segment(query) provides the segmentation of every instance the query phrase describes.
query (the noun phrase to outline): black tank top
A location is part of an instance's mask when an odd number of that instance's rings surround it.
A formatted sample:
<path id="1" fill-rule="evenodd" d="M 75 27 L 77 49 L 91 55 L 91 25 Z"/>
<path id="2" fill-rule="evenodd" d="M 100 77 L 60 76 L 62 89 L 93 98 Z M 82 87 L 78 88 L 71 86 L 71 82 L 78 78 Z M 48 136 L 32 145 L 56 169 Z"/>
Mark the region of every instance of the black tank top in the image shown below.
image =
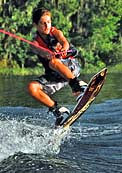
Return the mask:
<path id="1" fill-rule="evenodd" d="M 48 81 L 56 81 L 54 82 L 62 81 L 66 81 L 59 73 L 53 70 L 49 67 L 49 60 L 38 55 L 39 59 L 39 60 L 42 64 L 45 70 L 45 76 Z M 55 47 L 58 42 L 58 41 L 53 35 L 52 37 L 49 33 L 46 40 L 45 41 L 37 31 L 37 35 L 42 39 L 45 44 L 46 42 L 46 44 L 50 50 L 55 51 L 54 47 Z"/>

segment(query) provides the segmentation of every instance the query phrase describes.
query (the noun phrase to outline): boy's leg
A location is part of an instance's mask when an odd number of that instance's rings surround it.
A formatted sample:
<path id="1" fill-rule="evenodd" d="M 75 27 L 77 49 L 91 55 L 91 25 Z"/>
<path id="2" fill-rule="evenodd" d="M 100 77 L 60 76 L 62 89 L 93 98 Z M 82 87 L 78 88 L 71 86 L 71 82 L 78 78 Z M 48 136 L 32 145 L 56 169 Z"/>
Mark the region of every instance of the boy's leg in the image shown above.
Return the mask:
<path id="1" fill-rule="evenodd" d="M 49 97 L 43 90 L 43 86 L 38 82 L 37 81 L 33 81 L 31 82 L 30 82 L 28 86 L 28 90 L 31 96 L 33 97 L 41 103 L 49 108 L 50 111 L 53 112 L 54 116 L 56 117 L 56 121 L 55 123 L 56 127 L 57 125 L 61 125 L 60 124 L 63 119 L 63 117 L 62 114 L 64 113 L 68 113 L 69 115 L 69 110 L 67 108 L 63 107 L 58 107 L 57 102 L 56 102 Z"/>
<path id="2" fill-rule="evenodd" d="M 53 107 L 55 103 L 43 90 L 43 89 L 42 85 L 38 82 L 37 81 L 34 81 L 30 82 L 28 86 L 28 90 L 31 96 L 35 98 L 37 100 L 44 105 L 48 107 Z"/>
<path id="3" fill-rule="evenodd" d="M 72 90 L 74 96 L 78 96 L 82 91 L 83 94 L 84 90 L 84 86 L 83 81 L 80 85 L 80 82 L 74 75 L 68 67 L 62 63 L 60 59 L 54 58 L 53 57 L 50 61 L 50 63 L 49 63 L 51 68 L 52 68 L 58 72 L 66 79 L 69 81 L 69 84 Z M 85 83 L 84 81 L 85 85 L 88 85 Z"/>
<path id="4" fill-rule="evenodd" d="M 70 81 L 68 80 L 72 79 L 76 77 L 74 75 L 68 67 L 62 63 L 60 59 L 56 58 L 52 58 L 49 63 L 50 67 L 51 68 L 56 71 L 61 75 L 67 80 Z"/>

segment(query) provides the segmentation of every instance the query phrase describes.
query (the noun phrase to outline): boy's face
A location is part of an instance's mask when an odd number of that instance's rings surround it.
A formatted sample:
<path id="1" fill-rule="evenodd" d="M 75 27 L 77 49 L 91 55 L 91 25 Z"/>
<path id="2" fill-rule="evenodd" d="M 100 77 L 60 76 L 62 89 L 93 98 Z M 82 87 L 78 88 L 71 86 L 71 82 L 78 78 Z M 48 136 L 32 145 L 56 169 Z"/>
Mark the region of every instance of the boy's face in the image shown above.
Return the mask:
<path id="1" fill-rule="evenodd" d="M 50 16 L 45 14 L 45 15 L 42 16 L 39 21 L 37 25 L 36 26 L 37 29 L 39 33 L 46 34 L 46 35 L 50 33 L 51 25 L 51 17 Z"/>

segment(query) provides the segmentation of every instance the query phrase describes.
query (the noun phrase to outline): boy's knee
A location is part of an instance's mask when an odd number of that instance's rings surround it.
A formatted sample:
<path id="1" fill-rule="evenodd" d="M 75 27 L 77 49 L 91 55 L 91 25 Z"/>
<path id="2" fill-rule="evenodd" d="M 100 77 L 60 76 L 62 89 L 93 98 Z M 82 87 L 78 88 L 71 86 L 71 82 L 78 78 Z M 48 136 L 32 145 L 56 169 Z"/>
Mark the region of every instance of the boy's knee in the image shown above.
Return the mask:
<path id="1" fill-rule="evenodd" d="M 36 93 L 37 93 L 38 89 L 42 89 L 42 88 L 41 84 L 35 81 L 33 81 L 28 84 L 28 89 L 29 93 L 32 93 L 30 94 L 34 93 L 33 94 Z"/>
<path id="2" fill-rule="evenodd" d="M 60 60 L 56 58 L 52 58 L 49 63 L 50 66 L 55 67 L 56 67 L 61 64 L 61 61 Z"/>

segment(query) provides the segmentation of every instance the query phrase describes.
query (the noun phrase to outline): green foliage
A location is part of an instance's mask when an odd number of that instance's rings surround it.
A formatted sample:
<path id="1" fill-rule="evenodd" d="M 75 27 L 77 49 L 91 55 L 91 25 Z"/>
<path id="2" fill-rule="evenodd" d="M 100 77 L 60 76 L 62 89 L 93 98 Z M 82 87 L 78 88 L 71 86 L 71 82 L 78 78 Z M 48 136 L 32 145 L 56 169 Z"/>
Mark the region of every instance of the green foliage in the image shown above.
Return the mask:
<path id="1" fill-rule="evenodd" d="M 107 16 L 109 17 L 104 18 L 106 17 L 98 17 L 100 18 L 96 17 L 93 21 L 93 34 L 91 38 L 91 42 L 94 44 L 93 48 L 97 48 L 99 50 L 107 52 L 111 50 L 113 45 L 111 44 L 113 44 L 112 40 L 116 35 L 117 37 L 117 31 L 116 33 L 117 27 L 116 22 L 117 24 L 118 20 L 116 17 L 112 16 Z"/>
<path id="2" fill-rule="evenodd" d="M 82 53 L 86 63 L 92 63 L 93 65 L 97 65 L 97 66 L 101 64 L 100 62 L 102 62 L 108 65 L 122 61 L 121 59 L 122 55 L 120 51 L 120 46 L 122 42 L 122 38 L 120 28 L 121 28 L 122 10 L 122 4 L 120 0 L 118 0 L 117 4 L 115 0 L 110 0 L 106 1 L 102 0 L 103 1 L 95 1 L 91 4 L 90 0 L 85 3 L 85 14 L 86 18 L 82 20 L 81 26 L 84 26 L 85 23 L 86 28 L 83 27 L 81 32 L 82 36 L 81 42 L 82 48 Z M 113 59 L 113 55 L 114 53 L 114 57 Z M 87 23 L 86 21 L 87 18 Z"/>
<path id="3" fill-rule="evenodd" d="M 121 33 L 122 23 L 121 24 L 122 16 L 122 5 L 121 0 L 92 0 L 94 1 L 88 0 L 63 0 L 65 1 L 57 0 L 58 1 L 50 0 L 34 0 L 16 1 L 9 0 L 7 1 L 0 1 L 0 24 L 1 28 L 14 33 L 29 40 L 33 40 L 34 29 L 32 23 L 32 13 L 34 8 L 41 7 L 45 7 L 52 11 L 52 24 L 63 31 L 64 35 L 79 49 L 82 55 L 81 61 L 83 60 L 88 68 L 94 66 L 101 68 L 105 66 L 122 62 L 122 37 Z M 30 53 L 30 49 L 29 45 L 18 40 L 11 38 L 4 34 L 0 33 L 0 65 L 2 68 L 2 61 L 5 66 L 14 67 L 18 66 L 24 69 L 24 65 L 25 66 L 28 59 L 37 64 L 37 57 Z"/>
<path id="4" fill-rule="evenodd" d="M 53 10 L 52 11 L 53 15 L 55 16 L 55 20 L 53 21 L 53 25 L 57 27 L 57 28 L 62 30 L 65 36 L 68 37 L 69 33 L 69 29 L 70 30 L 72 25 L 68 18 L 64 18 L 66 17 L 62 14 L 62 12 L 55 9 Z"/>
<path id="5" fill-rule="evenodd" d="M 8 75 L 8 76 L 12 75 L 16 75 L 20 76 L 21 74 L 21 76 L 30 75 L 39 75 L 43 73 L 43 69 L 41 68 L 17 68 L 19 67 L 15 68 L 11 68 L 5 67 L 3 68 L 4 67 L 0 68 L 0 74 L 3 75 Z"/>
<path id="6" fill-rule="evenodd" d="M 17 61 L 11 60 L 5 58 L 1 60 L 0 63 L 0 67 L 3 68 L 19 68 L 18 64 L 15 62 Z"/>
<path id="7" fill-rule="evenodd" d="M 92 28 L 92 36 L 87 39 L 88 45 L 87 43 L 87 48 L 89 52 L 93 52 L 88 55 L 92 54 L 93 55 L 90 59 L 90 56 L 89 59 L 94 61 L 94 63 L 98 61 L 95 60 L 101 60 L 100 59 L 107 64 L 112 63 L 108 60 L 110 59 L 106 60 L 106 58 L 110 58 L 108 56 L 110 53 L 114 48 L 116 44 L 117 43 L 113 43 L 114 38 L 117 36 L 117 23 L 119 19 L 113 16 L 112 16 L 105 17 L 95 17 L 97 18 L 93 19 Z M 97 56 L 97 59 L 96 58 Z"/>
<path id="8" fill-rule="evenodd" d="M 0 8 L 2 12 L 3 16 L 0 19 L 1 28 L 12 32 L 22 37 L 32 40 L 33 34 L 33 32 L 31 32 L 32 28 L 32 14 L 33 8 L 35 8 L 39 2 L 41 0 L 34 0 L 36 1 L 31 0 L 27 1 L 23 4 L 24 3 L 20 4 L 19 2 L 16 2 L 12 4 L 12 0 L 9 0 L 9 6 L 8 3 L 4 3 L 0 6 L 3 8 Z M 2 43 L 1 45 L 0 43 L 0 48 L 1 58 L 6 58 L 12 61 L 12 60 L 16 60 L 20 67 L 24 67 L 25 61 L 26 59 L 31 58 L 28 52 L 29 52 L 29 45 L 20 41 L 7 36 L 0 33 L 0 39 Z M 32 58 L 33 60 L 33 55 Z"/>
<path id="9" fill-rule="evenodd" d="M 109 73 L 120 73 L 121 76 L 122 70 L 122 63 L 118 63 L 120 64 L 117 64 L 113 66 L 108 66 L 108 69 Z"/>

